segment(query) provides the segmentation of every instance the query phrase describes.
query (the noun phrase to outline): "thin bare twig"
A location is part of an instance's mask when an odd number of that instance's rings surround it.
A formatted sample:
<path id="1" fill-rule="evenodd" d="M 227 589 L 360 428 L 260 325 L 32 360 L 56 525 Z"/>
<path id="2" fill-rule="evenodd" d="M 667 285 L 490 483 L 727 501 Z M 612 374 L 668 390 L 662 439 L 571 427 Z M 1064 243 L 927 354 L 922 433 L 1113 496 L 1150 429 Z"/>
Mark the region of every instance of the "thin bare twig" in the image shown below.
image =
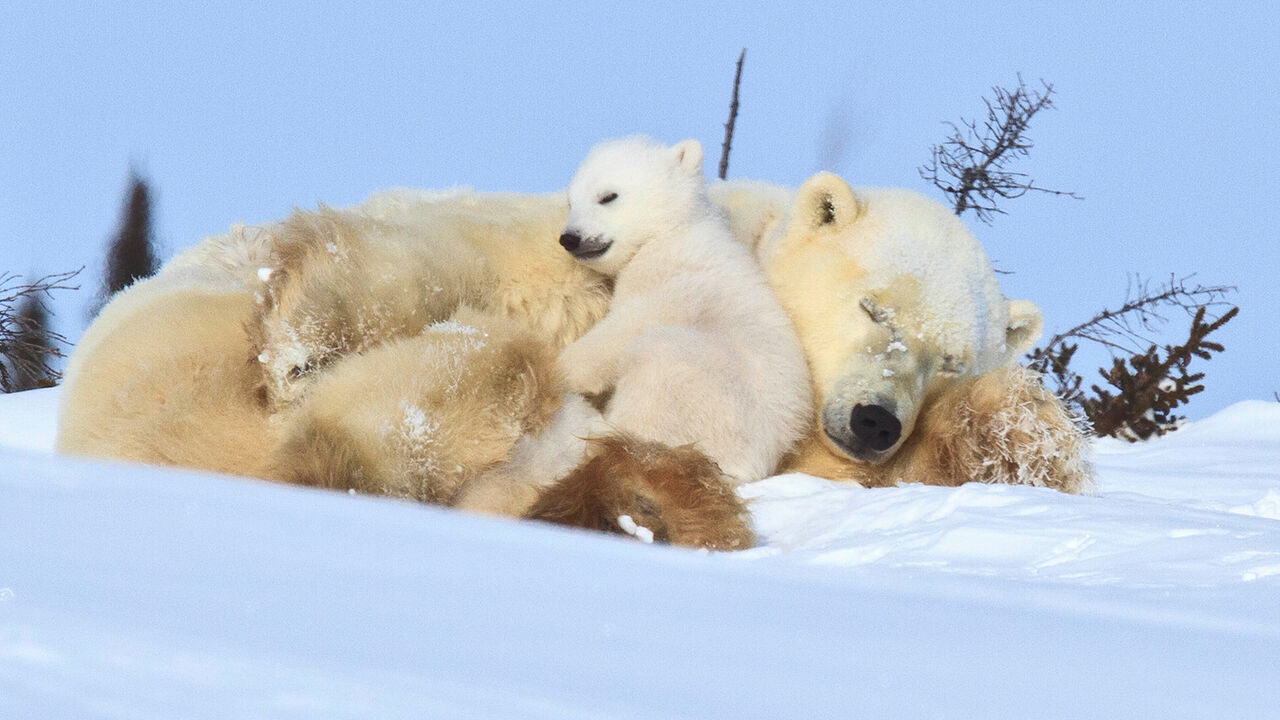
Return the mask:
<path id="1" fill-rule="evenodd" d="M 725 124 L 725 135 L 722 147 L 722 153 L 719 164 L 719 179 L 726 179 L 732 140 L 739 107 L 739 89 L 742 70 L 746 50 L 744 47 L 737 61 L 730 107 L 729 119 Z"/>
<path id="2" fill-rule="evenodd" d="M 1195 275 L 1178 278 L 1171 275 L 1168 281 L 1151 290 L 1150 281 L 1136 275 L 1130 277 L 1125 303 L 1114 309 L 1104 309 L 1088 320 L 1052 336 L 1042 347 L 1046 350 L 1055 350 L 1066 341 L 1072 339 L 1087 340 L 1104 346 L 1113 351 L 1131 355 L 1142 352 L 1143 347 L 1154 343 L 1154 339 L 1148 334 L 1169 320 L 1162 312 L 1167 308 L 1179 309 L 1192 317 L 1200 307 L 1218 308 L 1230 305 L 1225 296 L 1237 289 L 1233 286 L 1220 286 L 1186 285 Z"/>
<path id="3" fill-rule="evenodd" d="M 988 115 L 980 130 L 977 121 L 962 119 L 960 125 L 947 122 L 953 132 L 943 143 L 932 147 L 930 163 L 917 169 L 920 175 L 949 196 L 956 216 L 973 209 L 979 220 L 989 224 L 995 214 L 1005 214 L 998 201 L 1020 197 L 1030 191 L 1080 198 L 1075 193 L 1038 186 L 1027 174 L 1008 170 L 1007 166 L 1018 157 L 1027 155 L 1033 144 L 1026 134 L 1032 118 L 1041 110 L 1053 108 L 1053 86 L 1041 80 L 1043 91 L 1028 89 L 1019 74 L 1017 88 L 1010 90 L 997 86 L 992 88 L 995 100 L 982 98 Z"/>
<path id="4" fill-rule="evenodd" d="M 69 281 L 81 272 L 82 268 L 72 271 L 48 275 L 31 282 L 22 282 L 19 276 L 9 273 L 0 273 L 0 393 L 55 382 L 60 375 L 50 365 L 51 360 L 63 357 L 60 347 L 66 343 L 65 337 L 47 328 L 48 309 L 45 303 L 55 290 L 77 290 L 78 286 L 68 285 Z"/>

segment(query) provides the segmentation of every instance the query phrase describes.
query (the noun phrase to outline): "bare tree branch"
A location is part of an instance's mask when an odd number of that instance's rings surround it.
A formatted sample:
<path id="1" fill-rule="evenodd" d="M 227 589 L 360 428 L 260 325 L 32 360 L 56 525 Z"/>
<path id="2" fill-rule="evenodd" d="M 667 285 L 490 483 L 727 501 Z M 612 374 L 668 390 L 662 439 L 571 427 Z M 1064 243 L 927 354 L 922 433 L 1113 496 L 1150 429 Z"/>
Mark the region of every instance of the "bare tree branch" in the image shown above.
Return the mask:
<path id="1" fill-rule="evenodd" d="M 718 177 L 722 180 L 726 178 L 733 134 L 739 107 L 739 89 L 743 63 L 746 49 L 744 47 L 737 61 L 730 107 L 729 119 L 725 124 L 725 135 L 722 147 L 722 153 L 719 164 L 719 173 Z"/>
<path id="2" fill-rule="evenodd" d="M 8 273 L 0 273 L 0 391 L 5 392 L 28 388 L 32 384 L 53 384 L 60 375 L 49 365 L 53 359 L 64 357 L 60 347 L 66 343 L 65 337 L 47 328 L 47 307 L 45 303 L 55 290 L 75 290 L 79 287 L 66 284 L 81 272 L 81 268 L 74 271 L 48 275 L 31 282 L 22 282 L 20 276 Z"/>
<path id="3" fill-rule="evenodd" d="M 848 140 L 850 132 L 850 118 L 847 109 L 843 106 L 833 106 L 827 114 L 819 147 L 818 162 L 818 170 L 837 172 L 843 162 L 848 150 Z"/>
<path id="4" fill-rule="evenodd" d="M 1135 439 L 1158 435 L 1176 427 L 1181 418 L 1174 414 L 1175 409 L 1204 387 L 1196 384 L 1204 375 L 1188 371 L 1192 356 L 1208 359 L 1211 352 L 1222 352 L 1222 346 L 1205 338 L 1235 316 L 1239 310 L 1224 299 L 1236 288 L 1228 286 L 1187 285 L 1192 276 L 1171 279 L 1154 288 L 1139 276 L 1130 276 L 1125 302 L 1119 308 L 1102 310 L 1091 319 L 1059 333 L 1027 355 L 1028 366 L 1039 373 L 1065 403 L 1081 416 L 1088 418 L 1096 433 Z M 1093 385 L 1091 396 L 1081 390 L 1083 378 L 1068 366 L 1082 339 L 1106 347 L 1112 356 L 1112 368 L 1098 371 L 1114 392 Z M 1164 347 L 1162 353 L 1151 335 L 1168 321 L 1167 310 L 1182 311 L 1193 320 L 1186 343 Z"/>
<path id="5" fill-rule="evenodd" d="M 1168 281 L 1152 289 L 1149 281 L 1135 275 L 1130 277 L 1125 303 L 1114 309 L 1104 309 L 1090 319 L 1051 337 L 1042 347 L 1046 350 L 1054 350 L 1070 339 L 1087 340 L 1104 346 L 1114 351 L 1130 355 L 1142 352 L 1144 347 L 1155 342 L 1149 334 L 1168 321 L 1165 312 L 1169 309 L 1179 310 L 1192 317 L 1201 307 L 1222 308 L 1231 306 L 1225 297 L 1237 289 L 1233 286 L 1220 286 L 1186 285 L 1195 275 L 1178 278 L 1171 275 Z"/>
<path id="6" fill-rule="evenodd" d="M 1053 86 L 1041 80 L 1043 91 L 1028 89 L 1019 74 L 1017 88 L 1010 90 L 997 86 L 992 88 L 995 100 L 982 98 L 988 114 L 980 129 L 977 121 L 961 119 L 960 125 L 946 123 L 953 131 L 946 141 L 931 148 L 931 162 L 917 169 L 920 175 L 944 192 L 951 199 L 956 216 L 972 209 L 981 221 L 990 224 L 995 214 L 1004 214 L 999 201 L 1020 197 L 1030 190 L 1080 199 L 1075 193 L 1038 186 L 1027 174 L 1010 170 L 1008 166 L 1017 158 L 1027 155 L 1033 144 L 1027 133 L 1032 117 L 1042 110 L 1053 108 Z"/>

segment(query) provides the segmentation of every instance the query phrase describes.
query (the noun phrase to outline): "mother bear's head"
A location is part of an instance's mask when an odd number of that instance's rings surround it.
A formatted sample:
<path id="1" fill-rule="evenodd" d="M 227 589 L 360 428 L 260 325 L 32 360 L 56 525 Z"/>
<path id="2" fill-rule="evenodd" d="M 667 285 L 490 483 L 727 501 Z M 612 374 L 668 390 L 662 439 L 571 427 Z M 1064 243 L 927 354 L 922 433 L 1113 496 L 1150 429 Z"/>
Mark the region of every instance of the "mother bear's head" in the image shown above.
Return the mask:
<path id="1" fill-rule="evenodd" d="M 712 188 L 717 200 L 727 210 L 736 234 L 752 243 L 778 297 L 794 321 L 806 351 L 820 405 L 818 434 L 830 453 L 867 463 L 882 463 L 892 457 L 910 435 L 923 405 L 957 381 L 1014 362 L 1036 342 L 1044 325 L 1039 309 L 1031 302 L 1004 298 L 987 256 L 978 241 L 946 207 L 919 194 L 901 189 L 853 188 L 836 175 L 821 172 L 808 180 L 793 197 L 756 183 L 724 183 Z"/>

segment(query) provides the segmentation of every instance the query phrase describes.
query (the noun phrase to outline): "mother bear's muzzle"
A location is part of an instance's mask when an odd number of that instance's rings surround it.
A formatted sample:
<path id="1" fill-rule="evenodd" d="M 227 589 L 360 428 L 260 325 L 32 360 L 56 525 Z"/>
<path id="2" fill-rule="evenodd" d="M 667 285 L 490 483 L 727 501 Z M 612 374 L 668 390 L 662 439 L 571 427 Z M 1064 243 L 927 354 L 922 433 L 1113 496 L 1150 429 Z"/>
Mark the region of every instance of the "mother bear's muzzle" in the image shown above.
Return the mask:
<path id="1" fill-rule="evenodd" d="M 904 424 L 899 415 L 898 403 L 892 398 L 883 396 L 863 398 L 859 401 L 851 401 L 847 396 L 828 399 L 822 408 L 821 421 L 824 435 L 835 450 L 851 458 L 866 462 L 877 463 L 882 462 L 890 457 L 904 435 Z"/>

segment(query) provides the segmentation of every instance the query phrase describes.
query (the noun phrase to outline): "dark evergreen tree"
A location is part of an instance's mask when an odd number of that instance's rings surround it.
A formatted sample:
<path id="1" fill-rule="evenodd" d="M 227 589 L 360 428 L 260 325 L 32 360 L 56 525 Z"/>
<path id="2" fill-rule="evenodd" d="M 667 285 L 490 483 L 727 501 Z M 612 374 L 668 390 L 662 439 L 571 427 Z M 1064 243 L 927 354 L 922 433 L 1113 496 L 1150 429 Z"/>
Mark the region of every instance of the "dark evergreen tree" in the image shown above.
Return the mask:
<path id="1" fill-rule="evenodd" d="M 153 275 L 159 269 L 159 261 L 154 246 L 152 223 L 152 198 L 148 183 L 135 172 L 130 175 L 129 188 L 119 227 L 113 237 L 107 253 L 105 272 L 101 292 L 91 314 L 96 315 L 103 305 L 116 293 L 139 280 Z"/>

